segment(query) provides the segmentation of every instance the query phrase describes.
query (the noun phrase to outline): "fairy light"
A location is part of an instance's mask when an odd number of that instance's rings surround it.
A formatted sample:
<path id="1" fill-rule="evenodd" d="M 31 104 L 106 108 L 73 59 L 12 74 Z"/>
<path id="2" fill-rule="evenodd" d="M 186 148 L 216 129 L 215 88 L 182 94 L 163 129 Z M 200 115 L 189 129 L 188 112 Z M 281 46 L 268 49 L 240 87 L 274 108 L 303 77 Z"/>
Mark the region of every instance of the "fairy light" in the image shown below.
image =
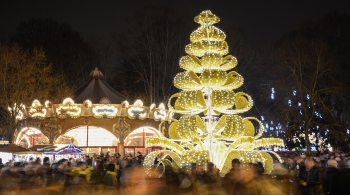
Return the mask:
<path id="1" fill-rule="evenodd" d="M 145 119 L 147 115 L 146 109 L 143 105 L 143 102 L 140 100 L 136 100 L 133 105 L 129 106 L 128 110 L 127 113 L 128 111 L 128 116 L 130 119 L 134 119 L 136 118 L 141 119 Z"/>
<path id="2" fill-rule="evenodd" d="M 113 105 L 94 105 L 92 106 L 93 116 L 96 118 L 114 118 L 116 117 L 118 112 L 118 108 L 117 108 Z"/>
<path id="3" fill-rule="evenodd" d="M 26 109 L 26 106 L 24 104 L 20 104 L 18 107 L 16 103 L 15 102 L 12 108 L 10 107 L 8 107 L 8 111 L 9 110 L 11 114 L 16 114 L 16 120 L 23 120 L 21 119 L 25 118 L 25 113 L 24 113 Z M 16 113 L 17 110 L 17 115 Z"/>
<path id="4" fill-rule="evenodd" d="M 164 120 L 166 119 L 167 115 L 167 110 L 166 112 L 165 107 L 163 103 L 161 103 L 158 108 L 155 109 L 154 113 L 154 117 L 155 121 Z M 151 104 L 150 110 L 152 110 L 153 109 Z M 155 107 L 155 104 L 153 104 L 153 107 Z"/>
<path id="5" fill-rule="evenodd" d="M 46 116 L 47 111 L 45 107 L 41 104 L 39 100 L 34 100 L 31 105 L 31 106 L 28 111 L 30 116 L 33 117 L 37 117 L 42 118 Z"/>
<path id="6" fill-rule="evenodd" d="M 57 117 L 63 119 L 69 117 L 74 118 L 76 118 L 80 117 L 81 111 L 81 107 L 78 105 L 74 103 L 74 102 L 71 98 L 68 98 L 64 99 L 63 103 L 56 108 Z"/>
<path id="7" fill-rule="evenodd" d="M 175 170 L 179 168 L 185 168 L 192 163 L 203 164 L 209 161 L 213 162 L 219 169 L 222 176 L 226 174 L 231 168 L 231 159 L 236 158 L 243 162 L 261 162 L 265 167 L 265 173 L 270 173 L 272 169 L 273 161 L 269 153 L 265 151 L 258 151 L 257 148 L 275 145 L 280 146 L 284 145 L 282 140 L 275 138 L 267 138 L 259 139 L 262 135 L 264 127 L 262 123 L 255 117 L 246 117 L 244 118 L 238 115 L 248 111 L 253 105 L 253 100 L 249 95 L 243 92 L 236 92 L 234 91 L 242 85 L 244 80 L 242 76 L 234 71 L 229 71 L 237 66 L 237 59 L 230 55 L 225 56 L 228 52 L 228 45 L 225 40 L 226 36 L 224 32 L 212 25 L 220 21 L 218 17 L 207 10 L 195 17 L 195 21 L 201 26 L 190 35 L 190 43 L 185 46 L 185 51 L 188 55 L 181 58 L 178 65 L 186 71 L 177 74 L 174 78 L 174 86 L 178 88 L 182 91 L 171 96 L 168 102 L 168 106 L 170 113 L 176 113 L 182 115 L 178 120 L 171 119 L 172 122 L 169 128 L 169 138 L 164 137 L 148 139 L 145 144 L 148 146 L 161 146 L 168 149 L 167 155 L 174 159 L 182 159 L 173 161 L 171 164 Z M 144 168 L 149 171 L 155 157 L 160 153 L 165 151 L 156 151 L 150 153 L 145 159 Z"/>

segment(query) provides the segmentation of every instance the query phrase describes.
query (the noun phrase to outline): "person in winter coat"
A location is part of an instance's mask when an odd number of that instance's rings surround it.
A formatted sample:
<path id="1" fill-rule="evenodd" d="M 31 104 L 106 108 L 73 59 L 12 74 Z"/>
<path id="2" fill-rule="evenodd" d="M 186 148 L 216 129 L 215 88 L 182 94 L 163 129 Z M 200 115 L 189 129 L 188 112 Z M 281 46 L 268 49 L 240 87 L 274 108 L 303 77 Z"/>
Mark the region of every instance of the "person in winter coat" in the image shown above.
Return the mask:
<path id="1" fill-rule="evenodd" d="M 115 164 L 109 164 L 106 166 L 106 170 L 107 170 L 103 180 L 104 185 L 109 186 L 116 188 L 119 187 L 119 184 L 117 180 L 117 174 L 115 168 Z"/>
<path id="2" fill-rule="evenodd" d="M 138 162 L 138 164 L 142 164 L 142 160 L 143 156 L 141 152 L 138 152 L 137 158 Z"/>
<path id="3" fill-rule="evenodd" d="M 327 167 L 324 173 L 324 189 L 326 194 L 329 195 L 338 195 L 339 193 L 339 189 L 338 184 L 340 176 L 340 172 L 337 168 L 337 161 L 333 159 L 329 159 L 327 163 Z"/>
<path id="4" fill-rule="evenodd" d="M 44 181 L 44 185 L 46 186 L 50 186 L 52 182 L 52 175 L 53 171 L 51 167 L 50 160 L 48 157 L 45 157 L 43 160 L 43 165 L 41 167 L 41 171 L 42 177 Z"/>
<path id="5" fill-rule="evenodd" d="M 306 171 L 308 172 L 307 179 L 306 181 L 300 181 L 300 185 L 303 186 L 307 187 L 306 194 L 307 195 L 324 195 L 323 187 L 322 184 L 323 182 L 322 175 L 319 171 L 315 163 L 314 159 L 309 157 L 305 161 Z"/>
<path id="6" fill-rule="evenodd" d="M 306 171 L 306 167 L 304 163 L 299 163 L 301 164 L 297 165 L 299 167 L 297 167 L 299 171 L 298 170 L 297 178 L 299 185 L 299 186 L 298 190 L 300 195 L 306 195 L 308 194 L 307 187 L 304 185 L 303 184 L 304 181 L 307 181 L 308 172 Z"/>
<path id="7" fill-rule="evenodd" d="M 66 191 L 69 186 L 70 186 L 71 182 L 71 177 L 72 176 L 68 175 L 67 169 L 68 171 L 68 160 L 66 159 L 62 159 L 57 162 L 57 166 L 53 169 L 52 181 L 52 185 L 50 186 L 49 186 L 51 191 L 52 190 L 56 192 L 56 193 L 59 192 L 63 194 L 65 194 Z"/>
<path id="8" fill-rule="evenodd" d="M 350 158 L 345 161 L 346 163 L 346 167 L 345 169 L 341 171 L 341 173 L 339 181 L 339 195 L 349 195 L 350 193 L 350 162 Z"/>
<path id="9" fill-rule="evenodd" d="M 227 194 L 232 194 L 234 190 L 233 188 L 236 182 L 237 183 L 239 181 L 240 177 L 240 163 L 239 159 L 233 159 L 231 162 L 232 168 L 231 166 L 230 172 L 227 173 L 222 179 L 222 186 Z"/>

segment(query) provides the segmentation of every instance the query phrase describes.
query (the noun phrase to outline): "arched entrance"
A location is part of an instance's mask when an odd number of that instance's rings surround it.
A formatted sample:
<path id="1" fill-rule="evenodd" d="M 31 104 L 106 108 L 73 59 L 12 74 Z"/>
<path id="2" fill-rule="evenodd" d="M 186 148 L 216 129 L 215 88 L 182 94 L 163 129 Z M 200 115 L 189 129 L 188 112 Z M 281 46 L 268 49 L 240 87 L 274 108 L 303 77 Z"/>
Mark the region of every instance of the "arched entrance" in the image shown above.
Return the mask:
<path id="1" fill-rule="evenodd" d="M 72 142 L 77 146 L 85 151 L 86 154 L 93 153 L 99 155 L 101 151 L 105 153 L 105 155 L 108 151 L 111 155 L 117 153 L 118 138 L 109 131 L 103 128 L 95 126 L 79 126 L 71 129 L 67 131 L 63 135 L 59 136 L 55 143 L 60 144 L 68 144 Z"/>
<path id="2" fill-rule="evenodd" d="M 147 154 L 150 152 L 161 149 L 161 147 L 156 147 L 158 146 L 152 147 L 146 147 L 145 143 L 147 139 L 155 137 L 160 137 L 161 133 L 157 130 L 155 128 L 148 126 L 144 126 L 146 127 L 141 127 L 133 131 L 125 138 L 124 143 L 124 155 L 131 155 L 135 157 L 137 154 L 137 152 L 141 152 L 143 154 Z"/>
<path id="3" fill-rule="evenodd" d="M 18 135 L 15 143 L 20 146 L 24 148 L 30 148 L 38 144 L 49 144 L 49 140 L 39 129 L 32 127 L 24 127 L 19 133 Z"/>

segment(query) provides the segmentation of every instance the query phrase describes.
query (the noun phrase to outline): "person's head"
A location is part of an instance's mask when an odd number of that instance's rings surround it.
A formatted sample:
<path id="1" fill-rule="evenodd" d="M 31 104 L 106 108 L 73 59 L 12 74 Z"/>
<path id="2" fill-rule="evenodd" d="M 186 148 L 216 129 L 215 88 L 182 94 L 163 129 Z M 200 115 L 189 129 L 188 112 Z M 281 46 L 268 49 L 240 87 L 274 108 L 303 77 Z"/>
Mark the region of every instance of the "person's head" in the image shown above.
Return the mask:
<path id="1" fill-rule="evenodd" d="M 41 163 L 41 159 L 38 157 L 37 159 L 36 157 L 35 163 L 40 164 Z"/>
<path id="2" fill-rule="evenodd" d="M 327 163 L 328 167 L 333 167 L 337 168 L 337 164 L 338 164 L 336 160 L 332 159 L 328 160 Z"/>
<path id="3" fill-rule="evenodd" d="M 240 162 L 239 159 L 233 159 L 231 163 L 232 167 L 232 169 L 237 170 L 238 170 L 240 166 Z"/>
<path id="4" fill-rule="evenodd" d="M 205 169 L 203 165 L 196 165 L 194 169 L 192 169 L 193 174 L 200 177 L 205 173 Z M 208 171 L 211 172 L 213 172 L 214 168 L 211 168 L 211 170 L 208 166 Z"/>
<path id="5" fill-rule="evenodd" d="M 115 164 L 109 164 L 106 166 L 106 170 L 109 171 L 115 171 Z"/>
<path id="6" fill-rule="evenodd" d="M 207 165 L 208 171 L 213 171 L 214 169 L 214 163 L 210 162 L 208 162 Z"/>
<path id="7" fill-rule="evenodd" d="M 307 157 L 307 155 L 305 153 L 301 153 L 300 157 L 303 159 L 306 159 Z"/>
<path id="8" fill-rule="evenodd" d="M 76 165 L 78 169 L 85 170 L 86 168 L 86 163 L 82 161 L 79 161 L 79 163 L 78 161 Z"/>
<path id="9" fill-rule="evenodd" d="M 338 162 L 340 162 L 342 160 L 340 156 L 339 156 L 334 159 Z"/>
<path id="10" fill-rule="evenodd" d="M 315 167 L 315 162 L 313 158 L 309 157 L 310 158 L 306 158 L 305 163 L 306 169 L 308 170 L 312 168 L 314 165 Z"/>
<path id="11" fill-rule="evenodd" d="M 49 164 L 50 162 L 50 161 L 49 157 L 44 157 L 43 161 L 44 165 L 45 163 Z"/>
<path id="12" fill-rule="evenodd" d="M 346 161 L 346 164 L 347 168 L 350 168 L 350 159 L 349 157 Z"/>
<path id="13" fill-rule="evenodd" d="M 92 166 L 92 159 L 90 158 L 86 160 L 86 165 L 88 166 Z"/>
<path id="14" fill-rule="evenodd" d="M 57 168 L 64 170 L 68 165 L 68 160 L 66 159 L 60 159 L 57 163 Z"/>

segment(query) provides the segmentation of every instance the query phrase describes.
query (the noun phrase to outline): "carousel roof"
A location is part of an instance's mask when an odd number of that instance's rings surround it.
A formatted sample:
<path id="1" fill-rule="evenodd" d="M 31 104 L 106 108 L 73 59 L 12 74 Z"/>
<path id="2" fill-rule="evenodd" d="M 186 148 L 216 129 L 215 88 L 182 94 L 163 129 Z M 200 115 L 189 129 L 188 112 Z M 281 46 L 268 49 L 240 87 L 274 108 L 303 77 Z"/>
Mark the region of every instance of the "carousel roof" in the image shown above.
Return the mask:
<path id="1" fill-rule="evenodd" d="M 74 92 L 73 93 L 74 98 L 73 98 L 76 103 L 83 103 L 86 99 L 90 100 L 93 104 L 99 103 L 103 100 L 108 99 L 110 103 L 115 104 L 119 104 L 126 100 L 128 100 L 125 96 L 115 90 L 106 83 L 104 79 L 104 76 L 101 71 L 100 72 L 97 68 L 91 72 L 89 80 Z"/>

